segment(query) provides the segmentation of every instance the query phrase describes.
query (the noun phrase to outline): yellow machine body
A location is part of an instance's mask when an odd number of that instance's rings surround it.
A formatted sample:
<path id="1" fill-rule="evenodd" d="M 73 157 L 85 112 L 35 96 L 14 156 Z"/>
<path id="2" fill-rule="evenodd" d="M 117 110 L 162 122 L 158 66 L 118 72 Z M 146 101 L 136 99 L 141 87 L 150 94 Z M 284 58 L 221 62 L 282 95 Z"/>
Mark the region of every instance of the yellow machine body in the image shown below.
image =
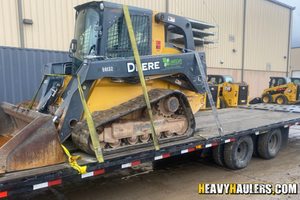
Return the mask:
<path id="1" fill-rule="evenodd" d="M 135 85 L 124 83 L 117 83 L 111 82 L 109 78 L 105 78 L 101 80 L 97 80 L 91 90 L 87 99 L 87 104 L 91 113 L 95 111 L 104 110 L 111 108 L 143 94 L 140 83 Z M 203 101 L 200 100 L 203 99 L 203 95 L 188 90 L 182 89 L 176 85 L 167 82 L 159 79 L 147 80 L 146 84 L 148 92 L 154 89 L 159 88 L 178 90 L 184 92 L 188 99 L 193 112 L 196 113 L 203 105 Z M 98 102 L 101 101 L 101 104 Z"/>
<path id="2" fill-rule="evenodd" d="M 237 84 L 226 82 L 219 85 L 222 92 L 222 95 L 220 95 L 220 99 L 222 99 L 225 103 L 227 108 L 228 107 L 235 107 L 247 105 L 249 104 L 249 99 L 247 94 L 247 97 L 248 98 L 241 99 L 239 103 L 240 88 L 241 87 Z M 242 90 L 246 90 L 248 95 L 249 93 L 249 86 L 247 87 L 243 87 L 241 88 Z"/>
<path id="3" fill-rule="evenodd" d="M 220 95 L 219 93 L 220 101 L 220 108 L 244 106 L 249 104 L 249 85 L 248 85 L 244 83 L 236 83 L 234 82 L 232 77 L 228 75 L 208 75 L 208 81 L 209 81 L 220 86 Z"/>
<path id="4" fill-rule="evenodd" d="M 215 85 L 211 83 L 209 83 L 209 87 L 211 91 L 212 97 L 215 103 L 215 108 L 218 109 L 220 108 L 220 98 L 219 93 L 220 89 L 220 85 Z M 203 106 L 200 110 L 200 111 L 203 110 L 210 110 L 212 109 L 209 101 L 207 93 L 206 92 L 203 96 L 202 100 L 201 98 L 201 104 L 202 102 Z"/>
<path id="5" fill-rule="evenodd" d="M 285 83 L 287 84 L 277 86 L 270 88 L 265 89 L 262 94 L 262 101 L 265 103 L 271 103 L 269 102 L 280 104 L 292 104 L 300 101 L 298 100 L 297 99 L 297 90 L 298 86 L 293 83 Z M 271 99 L 270 97 L 271 95 Z M 286 101 L 285 99 L 286 97 Z"/>

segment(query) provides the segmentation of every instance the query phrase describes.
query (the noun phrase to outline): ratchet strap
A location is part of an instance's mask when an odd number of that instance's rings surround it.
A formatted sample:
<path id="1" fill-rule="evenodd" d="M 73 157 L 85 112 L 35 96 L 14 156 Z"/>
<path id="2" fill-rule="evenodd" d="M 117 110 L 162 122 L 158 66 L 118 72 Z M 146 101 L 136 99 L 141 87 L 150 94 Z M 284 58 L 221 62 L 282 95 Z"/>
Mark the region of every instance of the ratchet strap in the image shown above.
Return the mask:
<path id="1" fill-rule="evenodd" d="M 30 103 L 28 107 L 30 109 L 32 109 L 32 107 L 36 98 L 39 91 L 41 87 L 44 82 L 44 81 L 46 78 L 46 76 L 44 75 L 42 80 L 38 88 L 38 89 L 35 94 Z"/>
<path id="2" fill-rule="evenodd" d="M 215 107 L 215 104 L 212 97 L 208 84 L 206 79 L 206 75 L 204 71 L 202 63 L 200 59 L 199 53 L 195 51 L 194 50 L 194 54 L 199 68 L 199 70 L 201 74 L 201 78 L 204 84 L 205 89 L 213 112 L 216 124 L 218 128 L 219 133 L 221 137 L 221 140 L 223 140 L 224 134 L 222 126 L 218 117 L 218 114 Z"/>
<path id="3" fill-rule="evenodd" d="M 77 75 L 78 84 L 78 88 L 82 103 L 86 117 L 87 122 L 93 146 L 95 154 L 99 163 L 101 163 L 104 161 L 103 156 L 102 150 L 100 144 L 96 130 L 90 113 L 86 102 L 84 96 L 80 81 L 80 77 L 78 76 Z"/>
<path id="4" fill-rule="evenodd" d="M 79 159 L 80 159 L 84 156 L 77 155 L 79 156 L 71 156 L 69 152 L 66 147 L 65 147 L 62 145 L 61 145 L 64 151 L 68 157 L 69 164 L 76 170 L 80 173 L 78 174 L 85 174 L 86 172 L 86 168 L 88 167 L 84 166 L 80 166 L 78 165 L 76 160 Z"/>
<path id="5" fill-rule="evenodd" d="M 47 76 L 63 77 L 69 76 L 71 75 L 59 74 L 44 74 L 44 75 L 40 84 L 37 91 L 36 92 L 28 107 L 30 109 L 31 109 L 37 96 L 38 92 L 39 92 L 41 87 L 45 80 Z"/>
<path id="6" fill-rule="evenodd" d="M 159 146 L 158 141 L 156 135 L 153 118 L 151 107 L 149 99 L 145 81 L 143 73 L 141 66 L 141 63 L 136 42 L 131 20 L 129 12 L 127 5 L 122 5 L 125 18 L 129 35 L 136 63 L 140 80 L 140 81 L 144 95 L 151 123 L 151 128 L 152 136 L 154 143 L 155 148 L 158 152 L 159 148 Z"/>
<path id="7" fill-rule="evenodd" d="M 102 150 L 98 138 L 94 124 L 85 99 L 81 85 L 79 76 L 77 76 L 78 86 L 78 89 L 79 93 L 82 103 L 86 118 L 90 134 L 95 154 L 99 163 L 100 163 L 104 162 Z M 71 75 L 57 74 L 45 74 L 38 89 L 33 98 L 28 108 L 31 109 L 33 104 L 40 89 L 43 83 L 47 76 L 62 77 L 70 76 Z M 70 165 L 74 168 L 72 164 L 70 162 Z M 64 150 L 66 149 L 63 146 Z M 72 76 L 75 77 L 77 77 L 76 76 Z"/>

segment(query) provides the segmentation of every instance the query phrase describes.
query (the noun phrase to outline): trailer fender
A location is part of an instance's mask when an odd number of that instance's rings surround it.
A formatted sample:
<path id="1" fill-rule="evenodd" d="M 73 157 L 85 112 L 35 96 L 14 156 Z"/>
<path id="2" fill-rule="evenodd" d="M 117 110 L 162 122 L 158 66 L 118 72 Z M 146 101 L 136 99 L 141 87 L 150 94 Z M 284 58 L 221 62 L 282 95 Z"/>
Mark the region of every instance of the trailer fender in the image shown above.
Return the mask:
<path id="1" fill-rule="evenodd" d="M 287 127 L 287 128 L 282 127 L 280 128 L 281 130 L 282 140 L 281 144 L 281 148 L 284 148 L 288 146 L 289 129 L 291 128 Z"/>

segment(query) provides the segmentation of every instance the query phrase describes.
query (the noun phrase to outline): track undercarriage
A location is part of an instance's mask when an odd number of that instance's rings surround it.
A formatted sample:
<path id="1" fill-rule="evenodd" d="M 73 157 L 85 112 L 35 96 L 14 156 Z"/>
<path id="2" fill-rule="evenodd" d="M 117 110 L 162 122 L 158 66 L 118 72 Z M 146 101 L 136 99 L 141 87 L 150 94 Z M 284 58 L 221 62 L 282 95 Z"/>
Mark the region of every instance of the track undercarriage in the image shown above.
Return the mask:
<path id="1" fill-rule="evenodd" d="M 92 116 L 101 146 L 106 153 L 119 149 L 127 149 L 133 146 L 138 146 L 152 145 L 152 140 L 149 115 L 142 95 L 127 102 L 107 110 L 94 112 Z M 154 123 L 157 137 L 160 143 L 168 142 L 191 136 L 194 128 L 194 119 L 193 114 L 186 97 L 182 92 L 165 89 L 155 89 L 149 92 L 149 97 L 154 118 Z M 90 154 L 94 154 L 86 119 L 84 119 L 75 126 L 72 133 L 72 139 L 74 144 L 80 149 Z"/>

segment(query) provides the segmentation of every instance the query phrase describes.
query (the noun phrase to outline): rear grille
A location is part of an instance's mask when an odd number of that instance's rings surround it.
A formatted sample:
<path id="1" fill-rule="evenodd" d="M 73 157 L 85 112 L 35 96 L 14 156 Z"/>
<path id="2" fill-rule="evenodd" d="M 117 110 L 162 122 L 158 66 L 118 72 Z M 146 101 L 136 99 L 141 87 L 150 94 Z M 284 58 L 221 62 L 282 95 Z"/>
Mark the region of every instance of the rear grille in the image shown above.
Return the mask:
<path id="1" fill-rule="evenodd" d="M 297 93 L 296 100 L 300 100 L 300 85 L 298 83 L 297 88 Z"/>
<path id="2" fill-rule="evenodd" d="M 248 92 L 248 86 L 239 86 L 239 92 L 238 101 L 238 105 L 245 105 L 247 104 Z"/>
<path id="3" fill-rule="evenodd" d="M 212 98 L 216 106 L 217 103 L 218 91 L 218 86 L 210 85 L 209 84 L 210 91 L 212 95 Z M 209 103 L 209 99 L 206 93 L 206 108 L 210 108 L 211 106 L 210 101 Z"/>

